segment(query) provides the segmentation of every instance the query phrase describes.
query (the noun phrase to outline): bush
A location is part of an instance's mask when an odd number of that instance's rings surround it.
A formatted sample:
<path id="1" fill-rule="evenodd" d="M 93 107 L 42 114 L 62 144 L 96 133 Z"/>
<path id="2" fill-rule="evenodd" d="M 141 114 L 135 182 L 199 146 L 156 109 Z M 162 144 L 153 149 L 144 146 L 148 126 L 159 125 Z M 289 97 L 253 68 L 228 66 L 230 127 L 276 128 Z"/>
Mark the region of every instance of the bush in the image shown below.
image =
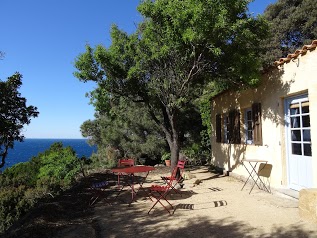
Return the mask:
<path id="1" fill-rule="evenodd" d="M 117 166 L 118 160 L 120 158 L 120 154 L 112 147 L 109 146 L 105 148 L 98 148 L 98 153 L 94 153 L 91 157 L 91 163 L 89 166 L 90 169 L 103 168 L 111 168 Z"/>
<path id="2" fill-rule="evenodd" d="M 52 147 L 41 156 L 41 167 L 39 168 L 39 172 L 37 176 L 38 181 L 44 181 L 44 182 L 37 183 L 42 185 L 47 184 L 52 187 L 52 191 L 67 188 L 74 182 L 75 176 L 80 170 L 80 162 L 76 155 L 74 150 L 70 147 L 63 148 L 62 143 L 55 143 Z"/>
<path id="3" fill-rule="evenodd" d="M 198 165 L 205 164 L 209 155 L 209 151 L 205 150 L 204 149 L 202 145 L 197 143 L 194 143 L 182 150 L 182 153 L 187 157 L 188 161 L 189 164 L 193 164 L 193 165 L 197 164 Z"/>
<path id="4" fill-rule="evenodd" d="M 162 161 L 160 162 L 165 163 L 165 160 L 170 160 L 171 158 L 171 153 L 170 152 L 166 152 L 162 155 L 161 160 Z"/>
<path id="5" fill-rule="evenodd" d="M 71 186 L 74 181 L 76 176 L 80 170 L 80 161 L 76 156 L 75 151 L 70 147 L 63 147 L 62 143 L 54 143 L 48 150 L 43 153 L 40 153 L 37 157 L 33 157 L 29 162 L 20 163 L 6 169 L 0 177 L 0 233 L 4 231 L 36 204 L 38 200 L 44 198 L 49 195 L 54 195 Z"/>
<path id="6" fill-rule="evenodd" d="M 22 185 L 21 186 L 15 187 L 8 187 L 5 189 L 1 189 L 0 192 L 0 232 L 2 232 L 6 229 L 13 224 L 13 222 L 20 218 L 20 216 L 26 213 L 34 204 L 34 200 L 32 199 L 28 199 L 25 195 L 26 191 L 26 187 Z"/>

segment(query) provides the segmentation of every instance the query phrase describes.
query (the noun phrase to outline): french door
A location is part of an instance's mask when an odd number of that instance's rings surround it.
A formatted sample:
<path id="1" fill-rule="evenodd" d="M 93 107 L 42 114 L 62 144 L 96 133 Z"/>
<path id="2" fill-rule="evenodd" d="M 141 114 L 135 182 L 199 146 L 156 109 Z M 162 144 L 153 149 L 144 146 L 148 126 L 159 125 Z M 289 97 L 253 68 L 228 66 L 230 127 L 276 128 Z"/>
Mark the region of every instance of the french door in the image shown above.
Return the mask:
<path id="1" fill-rule="evenodd" d="M 288 172 L 289 186 L 293 189 L 298 191 L 303 188 L 308 188 L 312 187 L 313 178 L 312 167 L 312 158 L 311 139 L 310 118 L 309 101 L 307 95 L 286 99 L 286 137 L 288 161 Z"/>

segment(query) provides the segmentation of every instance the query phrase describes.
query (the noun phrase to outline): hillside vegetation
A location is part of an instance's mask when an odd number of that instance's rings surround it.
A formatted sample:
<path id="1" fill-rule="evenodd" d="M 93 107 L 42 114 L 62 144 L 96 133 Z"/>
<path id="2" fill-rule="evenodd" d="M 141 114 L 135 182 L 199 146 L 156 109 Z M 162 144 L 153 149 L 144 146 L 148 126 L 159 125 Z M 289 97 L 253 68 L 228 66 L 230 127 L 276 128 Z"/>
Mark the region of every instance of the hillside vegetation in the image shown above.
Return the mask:
<path id="1" fill-rule="evenodd" d="M 55 196 L 72 185 L 75 181 L 76 175 L 80 172 L 81 168 L 80 161 L 75 152 L 71 147 L 63 147 L 62 143 L 54 143 L 48 150 L 43 153 L 39 153 L 38 156 L 34 157 L 28 162 L 17 164 L 5 170 L 3 174 L 0 175 L 0 234 L 31 209 L 38 201 Z"/>

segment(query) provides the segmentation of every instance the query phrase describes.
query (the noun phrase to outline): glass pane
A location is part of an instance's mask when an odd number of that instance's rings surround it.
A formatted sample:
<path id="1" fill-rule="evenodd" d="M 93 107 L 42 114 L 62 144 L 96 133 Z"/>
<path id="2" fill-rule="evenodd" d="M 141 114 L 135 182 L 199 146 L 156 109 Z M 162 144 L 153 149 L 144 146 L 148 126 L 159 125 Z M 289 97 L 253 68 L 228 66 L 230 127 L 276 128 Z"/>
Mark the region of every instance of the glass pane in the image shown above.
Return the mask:
<path id="1" fill-rule="evenodd" d="M 248 122 L 247 124 L 247 128 L 248 130 L 252 130 L 252 122 Z"/>
<path id="2" fill-rule="evenodd" d="M 299 114 L 299 104 L 294 104 L 290 105 L 290 114 L 293 115 Z"/>
<path id="3" fill-rule="evenodd" d="M 291 117 L 291 128 L 299 128 L 300 126 L 300 117 Z"/>
<path id="4" fill-rule="evenodd" d="M 302 155 L 301 144 L 296 143 L 292 143 L 292 154 L 298 155 Z"/>
<path id="5" fill-rule="evenodd" d="M 253 131 L 248 131 L 248 138 L 246 139 L 251 140 L 253 139 L 252 132 Z"/>
<path id="6" fill-rule="evenodd" d="M 304 155 L 307 156 L 312 156 L 311 148 L 311 144 L 304 144 Z"/>
<path id="7" fill-rule="evenodd" d="M 309 102 L 303 102 L 302 105 L 302 113 L 309 113 Z"/>
<path id="8" fill-rule="evenodd" d="M 301 141 L 301 131 L 299 130 L 292 130 L 291 133 L 291 140 L 294 141 Z"/>
<path id="9" fill-rule="evenodd" d="M 310 127 L 310 116 L 308 115 L 304 116 L 302 116 L 302 119 L 303 127 Z"/>
<path id="10" fill-rule="evenodd" d="M 311 141 L 311 136 L 310 129 L 308 130 L 303 130 L 303 141 Z"/>
<path id="11" fill-rule="evenodd" d="M 252 120 L 251 111 L 247 111 L 247 118 L 248 122 L 250 120 Z"/>

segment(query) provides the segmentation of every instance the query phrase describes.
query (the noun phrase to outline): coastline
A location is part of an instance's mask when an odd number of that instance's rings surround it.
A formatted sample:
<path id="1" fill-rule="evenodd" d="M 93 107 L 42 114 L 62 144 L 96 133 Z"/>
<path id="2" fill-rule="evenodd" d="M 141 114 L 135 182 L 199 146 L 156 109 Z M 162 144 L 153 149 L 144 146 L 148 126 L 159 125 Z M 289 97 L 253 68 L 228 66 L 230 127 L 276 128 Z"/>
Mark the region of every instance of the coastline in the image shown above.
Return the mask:
<path id="1" fill-rule="evenodd" d="M 36 156 L 40 153 L 42 153 L 50 147 L 53 143 L 60 142 L 62 143 L 64 147 L 70 146 L 74 149 L 76 153 L 79 158 L 83 156 L 90 157 L 92 153 L 97 151 L 97 146 L 90 146 L 87 142 L 86 138 L 81 139 L 79 138 L 75 139 L 69 138 L 65 139 L 57 138 L 50 138 L 46 139 L 42 138 L 25 138 L 23 142 L 15 142 L 14 148 L 9 150 L 8 157 L 7 155 L 6 163 L 4 167 L 0 169 L 2 171 L 18 163 L 22 162 L 26 162 L 34 156 Z"/>

